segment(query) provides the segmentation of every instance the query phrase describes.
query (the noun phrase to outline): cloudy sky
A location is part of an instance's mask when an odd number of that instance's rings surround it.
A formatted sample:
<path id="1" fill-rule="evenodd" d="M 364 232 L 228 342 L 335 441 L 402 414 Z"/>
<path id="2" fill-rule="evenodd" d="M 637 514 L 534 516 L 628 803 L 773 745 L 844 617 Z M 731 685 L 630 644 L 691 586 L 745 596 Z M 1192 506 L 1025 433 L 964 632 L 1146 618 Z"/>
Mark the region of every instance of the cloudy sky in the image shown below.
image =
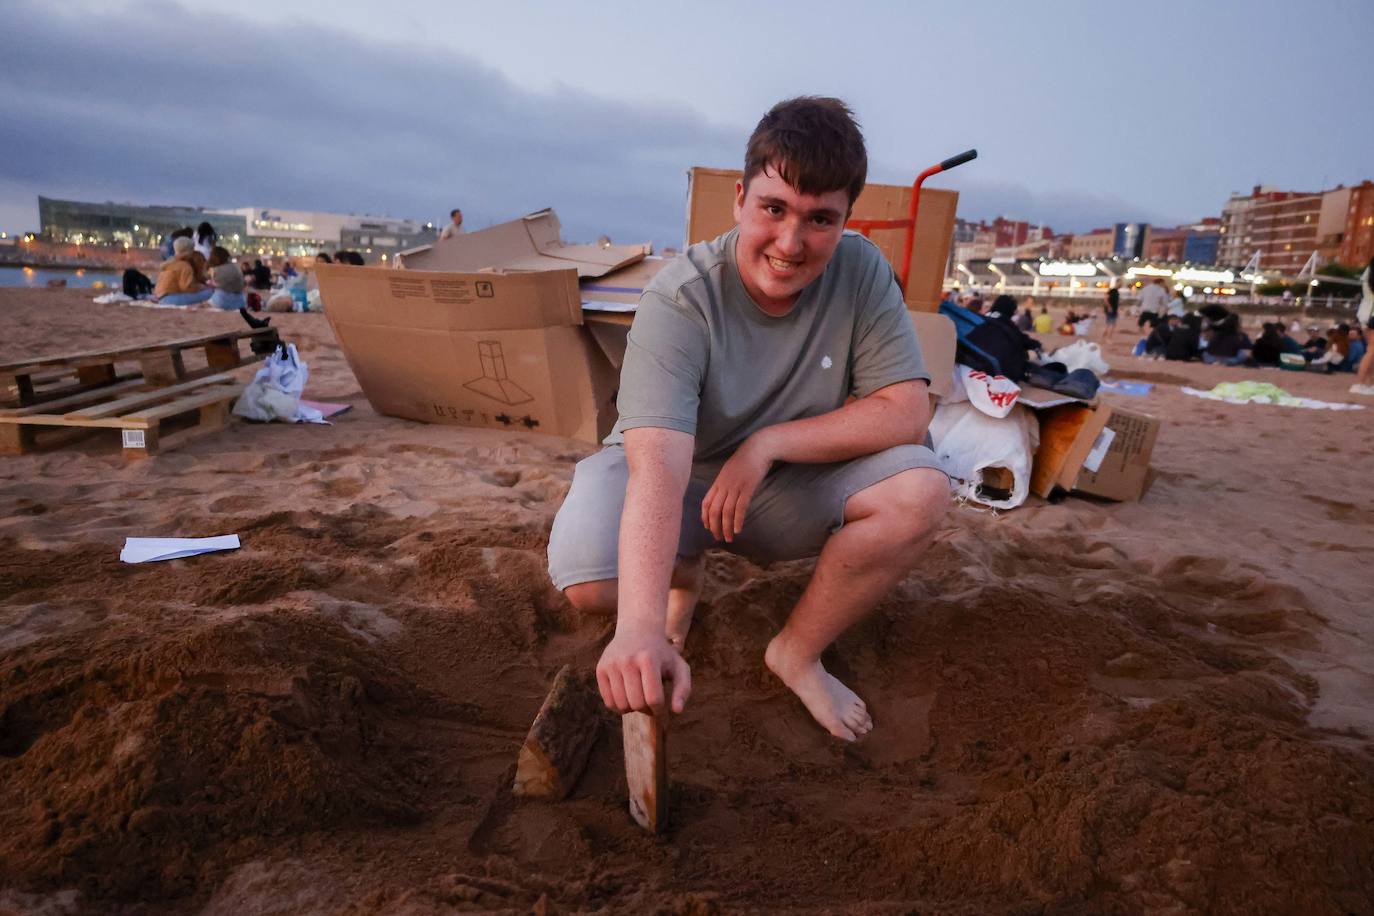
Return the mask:
<path id="1" fill-rule="evenodd" d="M 980 159 L 932 182 L 961 191 L 960 214 L 972 218 L 1009 215 L 1072 231 L 1132 218 L 1167 224 L 1217 214 L 1228 193 L 1260 183 L 1311 191 L 1374 177 L 1374 119 L 1368 90 L 1356 89 L 1374 55 L 1374 4 L 1367 0 L 1161 2 L 772 2 L 679 4 L 499 2 L 233 0 L 227 4 L 66 0 L 0 2 L 0 230 L 37 229 L 36 197 L 364 212 L 440 221 L 457 204 L 475 228 L 547 206 L 557 208 L 568 238 L 681 243 L 686 169 L 693 165 L 739 167 L 749 131 L 772 102 L 796 94 L 838 95 L 854 106 L 868 138 L 872 179 L 900 184 L 934 161 L 975 146 Z"/>

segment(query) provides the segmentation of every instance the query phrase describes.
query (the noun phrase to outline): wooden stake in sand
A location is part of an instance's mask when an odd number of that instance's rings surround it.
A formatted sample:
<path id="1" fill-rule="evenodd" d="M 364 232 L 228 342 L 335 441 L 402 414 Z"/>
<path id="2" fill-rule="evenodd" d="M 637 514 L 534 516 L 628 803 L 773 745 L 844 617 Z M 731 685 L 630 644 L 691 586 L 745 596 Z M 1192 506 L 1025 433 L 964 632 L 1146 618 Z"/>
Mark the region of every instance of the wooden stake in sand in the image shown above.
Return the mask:
<path id="1" fill-rule="evenodd" d="M 518 755 L 513 791 L 516 796 L 560 799 L 567 796 L 585 769 L 600 724 L 599 697 L 585 676 L 579 676 L 569 664 L 560 669 Z"/>
<path id="2" fill-rule="evenodd" d="M 623 742 L 630 812 L 635 821 L 646 830 L 657 833 L 666 821 L 668 786 L 666 746 L 666 728 L 663 720 L 651 714 L 632 712 L 622 716 Z"/>

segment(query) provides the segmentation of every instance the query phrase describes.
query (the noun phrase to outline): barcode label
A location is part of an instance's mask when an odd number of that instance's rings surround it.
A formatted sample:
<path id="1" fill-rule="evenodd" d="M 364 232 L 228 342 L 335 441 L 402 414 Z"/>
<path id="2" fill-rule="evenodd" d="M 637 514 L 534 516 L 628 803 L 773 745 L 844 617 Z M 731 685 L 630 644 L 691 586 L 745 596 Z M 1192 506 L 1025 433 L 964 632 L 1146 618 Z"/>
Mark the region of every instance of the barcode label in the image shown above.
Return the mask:
<path id="1" fill-rule="evenodd" d="M 123 448 L 145 448 L 145 430 L 138 430 L 126 429 L 122 431 Z"/>

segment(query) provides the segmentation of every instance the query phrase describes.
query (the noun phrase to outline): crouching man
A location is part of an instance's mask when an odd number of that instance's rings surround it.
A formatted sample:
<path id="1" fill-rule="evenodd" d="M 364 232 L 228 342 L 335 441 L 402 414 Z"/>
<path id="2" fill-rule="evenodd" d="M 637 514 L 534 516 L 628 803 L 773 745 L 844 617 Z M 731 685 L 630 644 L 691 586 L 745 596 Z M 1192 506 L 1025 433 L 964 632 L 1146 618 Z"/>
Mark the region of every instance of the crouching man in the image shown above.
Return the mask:
<path id="1" fill-rule="evenodd" d="M 555 520 L 548 549 L 551 580 L 579 610 L 617 613 L 617 628 L 596 669 L 602 698 L 616 712 L 682 710 L 691 690 L 690 671 L 680 652 L 701 587 L 703 550 L 721 547 L 764 562 L 820 555 L 813 576 L 785 625 L 766 647 L 764 662 L 800 699 L 818 723 L 837 738 L 854 742 L 874 727 L 863 700 L 822 666 L 821 651 L 866 614 L 915 566 L 948 509 L 948 480 L 924 442 L 929 419 L 928 376 L 894 272 L 874 244 L 843 227 L 865 182 L 867 163 L 863 137 L 848 108 L 836 99 L 799 98 L 779 103 L 760 121 L 749 141 L 743 178 L 736 186 L 735 228 L 710 242 L 696 244 L 658 274 L 640 300 L 622 367 L 617 423 L 602 451 L 578 463 L 570 491 Z"/>

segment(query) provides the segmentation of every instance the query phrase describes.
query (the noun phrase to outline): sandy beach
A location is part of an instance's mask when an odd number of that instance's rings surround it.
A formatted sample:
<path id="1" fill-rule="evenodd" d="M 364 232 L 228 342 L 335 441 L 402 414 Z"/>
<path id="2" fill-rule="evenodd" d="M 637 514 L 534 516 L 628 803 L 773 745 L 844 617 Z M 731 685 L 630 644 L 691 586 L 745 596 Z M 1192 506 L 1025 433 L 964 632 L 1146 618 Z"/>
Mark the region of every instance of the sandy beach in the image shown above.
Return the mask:
<path id="1" fill-rule="evenodd" d="M 594 665 L 613 621 L 579 616 L 548 583 L 543 562 L 549 527 L 587 445 L 546 436 L 425 425 L 376 415 L 362 395 L 322 314 L 274 316 L 312 368 L 307 397 L 353 405 L 332 427 L 243 424 L 147 461 L 126 464 L 107 437 L 40 454 L 0 458 L 0 913 L 369 913 L 530 912 L 1349 913 L 1374 911 L 1374 613 L 1369 602 L 1374 535 L 1369 496 L 1374 410 L 1337 412 L 1201 401 L 1179 390 L 1256 377 L 1306 397 L 1347 402 L 1352 378 L 1135 360 L 1124 332 L 1109 350 L 1115 377 L 1154 383 L 1149 396 L 1103 398 L 1162 418 L 1153 486 L 1140 503 L 1036 499 L 1006 514 L 958 506 L 923 564 L 825 659 L 868 702 L 877 726 L 868 741 L 844 748 L 827 737 L 762 663 L 763 649 L 808 580 L 808 561 L 761 568 L 727 554 L 709 554 L 705 598 L 686 650 L 696 691 L 670 733 L 672 822 L 664 836 L 648 837 L 628 817 L 618 721 L 608 715 L 584 778 L 563 803 L 516 802 L 508 792 L 516 750 L 561 664 Z M 0 361 L 241 327 L 238 315 L 93 305 L 89 291 L 0 289 Z M 135 567 L 118 560 L 124 537 L 236 534 L 242 550 Z"/>

